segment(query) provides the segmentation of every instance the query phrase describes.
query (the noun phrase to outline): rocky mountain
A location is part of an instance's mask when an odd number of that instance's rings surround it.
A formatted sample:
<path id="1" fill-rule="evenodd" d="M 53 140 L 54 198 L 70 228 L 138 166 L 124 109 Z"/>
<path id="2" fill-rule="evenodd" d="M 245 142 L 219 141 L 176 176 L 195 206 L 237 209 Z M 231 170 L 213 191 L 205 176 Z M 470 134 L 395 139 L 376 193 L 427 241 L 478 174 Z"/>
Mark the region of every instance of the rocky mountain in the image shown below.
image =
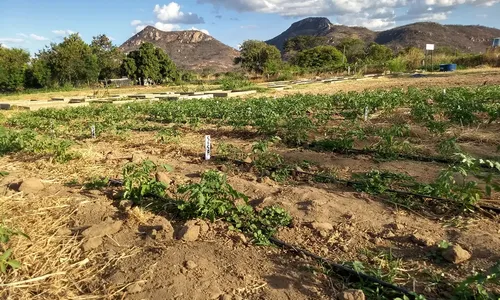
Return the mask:
<path id="1" fill-rule="evenodd" d="M 375 42 L 388 46 L 397 51 L 412 46 L 423 49 L 426 44 L 434 44 L 438 47 L 448 47 L 463 52 L 483 53 L 491 45 L 493 38 L 500 37 L 500 29 L 476 25 L 442 25 L 437 23 L 425 22 L 410 24 L 383 31 L 376 32 L 363 27 L 353 27 L 333 24 L 326 18 L 314 17 L 316 18 L 309 18 L 293 23 L 290 28 L 281 34 L 266 43 L 277 46 L 282 51 L 286 40 L 293 37 L 301 35 L 323 36 L 328 38 L 328 43 L 334 45 L 347 37 L 358 38 L 368 43 Z"/>
<path id="2" fill-rule="evenodd" d="M 229 71 L 235 68 L 233 61 L 235 57 L 240 56 L 238 51 L 222 43 L 211 36 L 196 30 L 164 32 L 150 25 L 143 30 L 133 36 L 119 47 L 125 54 L 138 49 L 142 43 L 149 42 L 163 49 L 176 64 L 178 67 L 189 70 L 200 71 L 206 69 L 217 72 L 222 72 Z"/>

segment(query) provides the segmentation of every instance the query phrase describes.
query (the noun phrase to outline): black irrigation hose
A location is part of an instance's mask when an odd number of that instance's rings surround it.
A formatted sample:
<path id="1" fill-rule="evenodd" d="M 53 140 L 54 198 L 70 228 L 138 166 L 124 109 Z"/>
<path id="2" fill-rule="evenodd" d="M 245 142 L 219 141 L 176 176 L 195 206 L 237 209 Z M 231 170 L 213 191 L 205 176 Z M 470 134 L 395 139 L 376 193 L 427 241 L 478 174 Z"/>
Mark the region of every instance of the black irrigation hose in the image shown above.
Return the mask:
<path id="1" fill-rule="evenodd" d="M 455 163 L 459 162 L 458 160 L 448 159 L 440 157 L 429 157 L 425 156 L 413 155 L 398 153 L 394 153 L 395 156 L 401 159 L 404 159 L 424 162 L 428 162 L 449 163 Z M 344 154 L 362 154 L 373 155 L 382 154 L 384 153 L 376 150 L 362 149 L 343 149 L 341 150 L 331 150 L 328 152 L 334 152 Z M 315 146 L 310 146 L 309 148 L 314 150 Z"/>
<path id="2" fill-rule="evenodd" d="M 381 280 L 372 276 L 362 273 L 356 271 L 343 265 L 338 264 L 317 255 L 308 251 L 282 241 L 271 236 L 270 241 L 274 244 L 290 251 L 303 254 L 320 262 L 327 265 L 331 269 L 336 273 L 344 277 L 356 277 L 360 281 L 367 281 L 375 283 L 383 287 L 390 289 L 403 295 L 405 295 L 411 299 L 415 299 L 415 294 L 405 289 Z"/>
<path id="3" fill-rule="evenodd" d="M 453 164 L 461 162 L 455 159 L 449 159 L 441 157 L 426 156 L 414 155 L 399 153 L 393 153 L 399 159 L 411 160 L 415 161 L 426 162 L 433 162 L 447 164 Z M 343 154 L 358 154 L 358 155 L 362 154 L 371 155 L 384 154 L 384 153 L 376 150 L 364 149 L 349 149 L 329 150 L 325 150 L 317 149 L 325 152 L 331 152 Z M 492 169 L 489 167 L 481 165 L 480 168 L 485 169 L 492 170 L 496 172 L 500 172 L 500 171 L 496 169 Z M 308 148 L 314 151 L 316 151 L 315 147 L 310 144 Z M 484 158 L 487 159 L 491 158 Z"/>

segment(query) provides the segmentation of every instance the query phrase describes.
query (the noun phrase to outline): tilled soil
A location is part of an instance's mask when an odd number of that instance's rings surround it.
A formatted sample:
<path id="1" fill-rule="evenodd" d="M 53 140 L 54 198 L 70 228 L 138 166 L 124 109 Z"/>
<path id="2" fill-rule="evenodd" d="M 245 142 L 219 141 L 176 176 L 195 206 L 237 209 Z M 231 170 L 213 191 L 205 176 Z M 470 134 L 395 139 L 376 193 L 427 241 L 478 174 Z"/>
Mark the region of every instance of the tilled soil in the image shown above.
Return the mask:
<path id="1" fill-rule="evenodd" d="M 174 185 L 198 181 L 201 173 L 209 169 L 224 169 L 228 175 L 229 183 L 237 190 L 249 196 L 251 205 L 258 209 L 271 205 L 278 205 L 289 211 L 293 218 L 292 227 L 283 229 L 277 234 L 278 238 L 336 262 L 359 262 L 384 269 L 390 263 L 396 263 L 394 283 L 424 294 L 429 298 L 448 298 L 451 282 L 459 282 L 476 271 L 487 268 L 500 260 L 500 230 L 498 219 L 491 219 L 478 214 L 454 218 L 430 218 L 374 197 L 338 185 L 312 182 L 306 178 L 296 178 L 286 183 L 278 183 L 266 178 L 257 177 L 252 170 L 203 161 L 200 157 L 202 146 L 203 132 L 188 135 L 177 144 L 158 144 L 153 133 L 135 133 L 132 141 L 125 141 L 100 139 L 84 141 L 77 147 L 83 158 L 64 164 L 57 164 L 21 155 L 0 157 L 1 170 L 11 173 L 0 179 L 0 209 L 6 222 L 29 235 L 32 241 L 15 238 L 13 246 L 17 245 L 16 258 L 27 263 L 13 275 L 1 278 L 0 284 L 7 284 L 45 275 L 49 278 L 0 290 L 2 298 L 27 299 L 38 293 L 42 299 L 65 299 L 92 296 L 109 299 L 331 299 L 347 287 L 341 280 L 324 275 L 323 269 L 310 259 L 272 247 L 253 246 L 249 238 L 229 230 L 228 225 L 220 221 L 212 223 L 203 221 L 186 224 L 167 214 L 156 216 L 145 209 L 132 208 L 119 201 L 119 187 L 110 187 L 99 191 L 83 189 L 81 185 L 70 185 L 70 181 L 84 182 L 96 176 L 121 177 L 121 169 L 126 162 L 147 159 L 174 167 L 169 177 Z M 406 172 L 422 181 L 431 180 L 443 166 L 439 164 L 404 161 L 376 163 L 368 157 L 321 153 L 297 149 L 278 149 L 290 161 L 307 160 L 336 168 L 347 173 L 375 168 Z M 473 256 L 462 264 L 453 264 L 443 260 L 435 244 L 443 240 L 459 244 Z M 28 178 L 42 180 L 42 189 L 17 191 L 16 184 Z M 252 142 L 235 136 L 219 136 L 215 143 L 226 142 L 248 148 Z M 199 235 L 188 241 L 181 238 L 185 226 L 199 227 Z M 35 247 L 48 246 L 48 251 L 32 256 Z M 72 279 L 70 284 L 64 277 Z"/>

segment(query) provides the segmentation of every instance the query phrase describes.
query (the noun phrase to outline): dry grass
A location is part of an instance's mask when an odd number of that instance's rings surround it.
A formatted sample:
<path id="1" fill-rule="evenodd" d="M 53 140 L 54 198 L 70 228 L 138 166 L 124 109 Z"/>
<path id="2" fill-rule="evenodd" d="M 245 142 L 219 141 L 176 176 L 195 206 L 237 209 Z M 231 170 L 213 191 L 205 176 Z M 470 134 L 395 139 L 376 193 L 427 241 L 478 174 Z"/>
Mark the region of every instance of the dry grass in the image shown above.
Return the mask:
<path id="1" fill-rule="evenodd" d="M 8 197 L 0 197 L 0 210 L 3 215 L 5 225 L 25 233 L 31 238 L 14 237 L 8 245 L 13 251 L 15 259 L 22 262 L 22 268 L 0 275 L 0 299 L 89 299 L 89 295 L 100 298 L 99 290 L 90 291 L 89 286 L 100 268 L 94 255 L 84 255 L 77 237 L 66 227 L 75 211 L 74 205 L 75 199 L 70 198 L 50 197 L 25 197 L 21 194 L 15 194 Z"/>

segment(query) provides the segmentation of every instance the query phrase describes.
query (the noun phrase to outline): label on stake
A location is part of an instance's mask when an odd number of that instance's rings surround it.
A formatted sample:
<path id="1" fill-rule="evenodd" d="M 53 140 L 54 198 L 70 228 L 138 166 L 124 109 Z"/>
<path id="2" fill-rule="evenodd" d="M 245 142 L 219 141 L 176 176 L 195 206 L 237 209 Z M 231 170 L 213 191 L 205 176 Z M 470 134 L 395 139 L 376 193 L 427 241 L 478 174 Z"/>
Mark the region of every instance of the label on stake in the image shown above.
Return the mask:
<path id="1" fill-rule="evenodd" d="M 91 128 L 91 137 L 95 139 L 96 138 L 95 125 L 92 125 Z"/>
<path id="2" fill-rule="evenodd" d="M 365 123 L 368 119 L 368 107 L 365 107 L 364 118 Z"/>
<path id="3" fill-rule="evenodd" d="M 205 138 L 205 160 L 210 160 L 211 156 L 211 140 L 210 135 L 206 135 Z"/>

